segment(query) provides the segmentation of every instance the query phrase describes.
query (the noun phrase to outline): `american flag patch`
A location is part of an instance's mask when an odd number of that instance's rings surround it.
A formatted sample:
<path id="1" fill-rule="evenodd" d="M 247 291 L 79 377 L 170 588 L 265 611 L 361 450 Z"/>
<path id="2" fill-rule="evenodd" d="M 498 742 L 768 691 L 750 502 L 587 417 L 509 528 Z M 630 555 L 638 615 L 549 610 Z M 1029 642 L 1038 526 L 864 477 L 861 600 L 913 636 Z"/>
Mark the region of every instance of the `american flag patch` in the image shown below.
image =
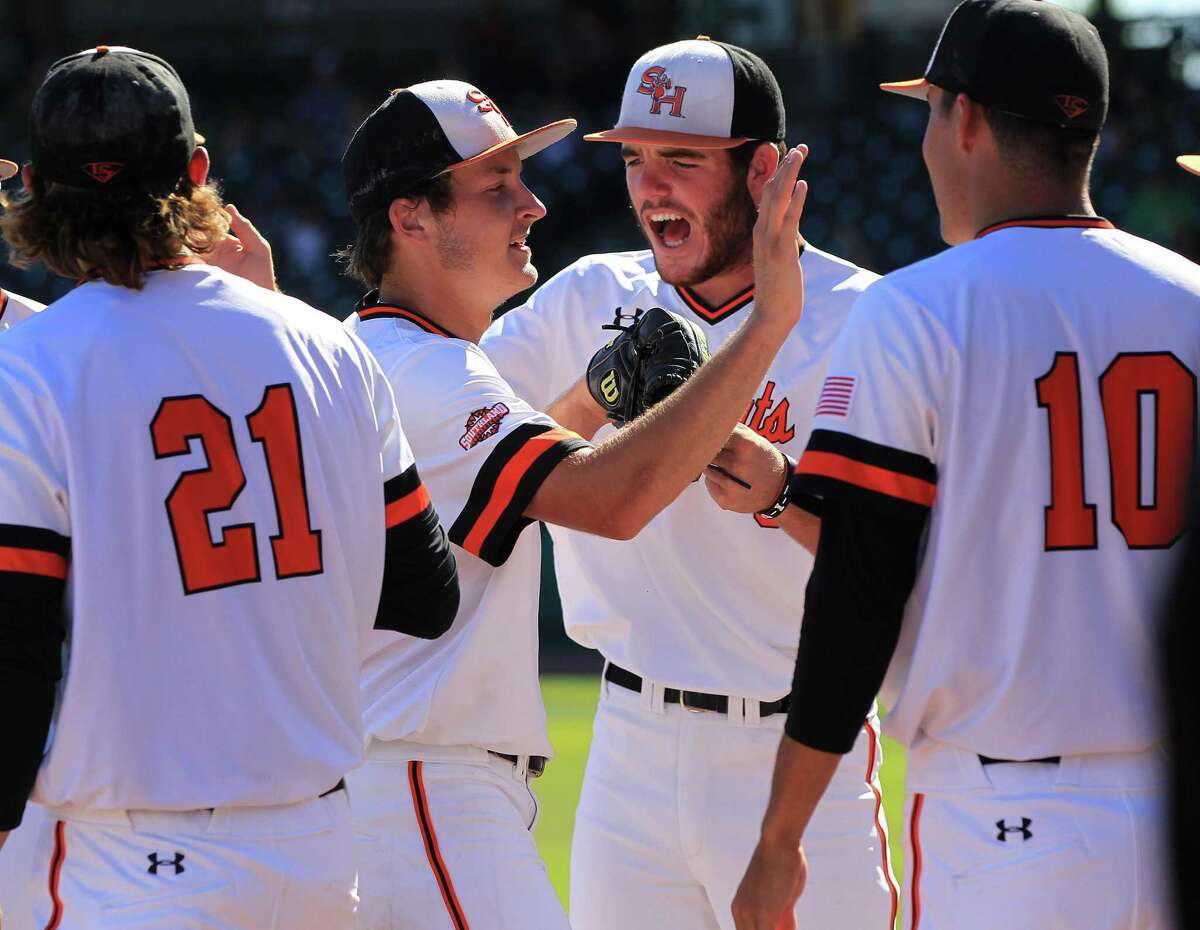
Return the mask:
<path id="1" fill-rule="evenodd" d="M 827 415 L 847 417 L 855 386 L 855 376 L 828 376 L 825 380 L 815 411 L 816 415 Z"/>

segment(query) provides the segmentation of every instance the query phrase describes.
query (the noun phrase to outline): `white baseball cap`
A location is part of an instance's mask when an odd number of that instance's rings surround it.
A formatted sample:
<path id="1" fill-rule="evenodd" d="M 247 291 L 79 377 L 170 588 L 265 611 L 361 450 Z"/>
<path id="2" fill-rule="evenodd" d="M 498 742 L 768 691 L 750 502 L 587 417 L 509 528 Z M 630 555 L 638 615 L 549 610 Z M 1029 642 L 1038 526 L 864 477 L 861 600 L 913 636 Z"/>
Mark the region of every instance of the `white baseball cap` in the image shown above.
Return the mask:
<path id="1" fill-rule="evenodd" d="M 493 101 L 478 88 L 458 80 L 435 80 L 397 89 L 358 127 L 342 159 L 343 176 L 351 214 L 357 222 L 428 179 L 515 147 L 522 160 L 569 135 L 578 124 L 572 119 L 559 120 L 519 135 Z"/>
<path id="2" fill-rule="evenodd" d="M 779 142 L 785 138 L 786 119 L 782 95 L 776 79 L 764 61 L 746 49 L 701 36 L 696 39 L 679 41 L 653 49 L 637 59 L 627 78 L 618 122 L 614 128 L 584 136 L 586 140 L 655 145 L 678 145 L 693 148 L 732 148 L 751 140 Z"/>

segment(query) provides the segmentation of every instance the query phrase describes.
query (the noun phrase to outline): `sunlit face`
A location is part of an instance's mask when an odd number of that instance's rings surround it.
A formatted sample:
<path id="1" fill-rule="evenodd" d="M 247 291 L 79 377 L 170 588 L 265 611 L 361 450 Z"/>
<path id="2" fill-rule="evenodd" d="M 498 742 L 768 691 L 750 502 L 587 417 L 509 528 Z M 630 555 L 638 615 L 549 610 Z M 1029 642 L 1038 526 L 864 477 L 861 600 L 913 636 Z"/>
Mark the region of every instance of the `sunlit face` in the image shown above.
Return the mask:
<path id="1" fill-rule="evenodd" d="M 922 147 L 922 153 L 930 178 L 939 214 L 943 241 L 953 245 L 968 241 L 976 233 L 970 226 L 968 207 L 964 187 L 963 166 L 955 147 L 956 109 L 949 101 L 955 96 L 932 84 L 928 91 L 929 117 Z"/>
<path id="2" fill-rule="evenodd" d="M 693 149 L 625 143 L 622 148 L 629 197 L 641 229 L 652 247 L 657 269 L 664 280 L 675 285 L 696 285 L 752 260 L 751 236 L 757 212 L 743 176 L 736 176 L 727 150 Z"/>
<path id="3" fill-rule="evenodd" d="M 521 161 L 516 151 L 512 149 L 452 172 L 453 206 L 449 212 L 436 217 L 436 245 L 440 267 L 447 272 L 471 274 L 473 286 L 500 302 L 536 283 L 537 273 L 526 238 L 533 224 L 546 215 L 546 208 L 521 180 Z"/>

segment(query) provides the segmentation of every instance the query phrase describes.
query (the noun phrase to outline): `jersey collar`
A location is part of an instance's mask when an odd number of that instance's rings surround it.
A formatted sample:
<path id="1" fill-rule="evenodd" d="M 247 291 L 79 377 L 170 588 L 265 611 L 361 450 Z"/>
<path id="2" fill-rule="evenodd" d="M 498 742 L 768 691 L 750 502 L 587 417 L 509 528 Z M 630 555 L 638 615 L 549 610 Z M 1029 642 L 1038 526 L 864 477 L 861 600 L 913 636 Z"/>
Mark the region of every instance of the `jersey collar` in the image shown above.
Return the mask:
<path id="1" fill-rule="evenodd" d="M 978 239 L 997 231 L 1009 228 L 1078 228 L 1111 229 L 1117 228 L 1109 220 L 1096 216 L 1071 215 L 1018 218 L 1004 221 L 986 227 L 978 232 L 975 238 Z"/>
<path id="2" fill-rule="evenodd" d="M 434 323 L 418 312 L 392 304 L 380 303 L 378 288 L 369 292 L 359 301 L 355 311 L 361 320 L 369 320 L 387 318 L 397 318 L 407 320 L 426 332 L 448 338 L 458 338 L 448 331 Z"/>
<path id="3" fill-rule="evenodd" d="M 754 299 L 755 288 L 753 284 L 747 288 L 717 306 L 710 305 L 690 289 L 685 286 L 676 286 L 675 289 L 685 304 L 703 320 L 711 325 L 719 323 L 749 305 Z"/>

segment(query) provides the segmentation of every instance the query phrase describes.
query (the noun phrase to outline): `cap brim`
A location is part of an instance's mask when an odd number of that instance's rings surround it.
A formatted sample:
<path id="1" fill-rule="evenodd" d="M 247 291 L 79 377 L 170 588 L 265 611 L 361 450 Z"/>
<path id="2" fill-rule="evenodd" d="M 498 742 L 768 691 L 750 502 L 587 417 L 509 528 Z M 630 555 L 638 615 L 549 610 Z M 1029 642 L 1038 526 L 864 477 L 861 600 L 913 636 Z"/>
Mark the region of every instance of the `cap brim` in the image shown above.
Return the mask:
<path id="1" fill-rule="evenodd" d="M 880 88 L 885 91 L 902 95 L 921 100 L 928 100 L 929 81 L 924 78 L 905 81 L 885 83 L 880 84 Z"/>
<path id="2" fill-rule="evenodd" d="M 0 159 L 0 182 L 5 181 L 15 176 L 19 170 L 19 164 L 5 159 Z"/>
<path id="3" fill-rule="evenodd" d="M 583 140 L 593 142 L 607 142 L 664 146 L 674 146 L 696 149 L 725 149 L 737 147 L 750 140 L 742 137 L 732 138 L 710 136 L 635 127 L 616 127 L 611 129 L 585 135 Z"/>
<path id="4" fill-rule="evenodd" d="M 1183 155 L 1176 157 L 1177 164 L 1185 170 L 1196 175 L 1200 175 L 1200 155 Z"/>
<path id="5" fill-rule="evenodd" d="M 576 129 L 577 121 L 573 119 L 564 119 L 548 124 L 495 145 L 471 157 L 447 166 L 441 173 L 445 173 L 466 166 L 471 165 L 490 157 L 513 148 L 517 149 L 519 157 L 523 160 L 562 140 Z"/>

